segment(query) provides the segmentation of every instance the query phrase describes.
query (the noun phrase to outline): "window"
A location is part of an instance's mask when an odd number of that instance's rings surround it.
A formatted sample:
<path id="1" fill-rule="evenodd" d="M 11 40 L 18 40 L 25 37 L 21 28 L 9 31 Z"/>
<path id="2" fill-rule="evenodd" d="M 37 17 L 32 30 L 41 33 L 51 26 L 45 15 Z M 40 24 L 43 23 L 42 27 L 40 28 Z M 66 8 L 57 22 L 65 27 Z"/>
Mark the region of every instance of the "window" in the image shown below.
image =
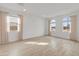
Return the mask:
<path id="1" fill-rule="evenodd" d="M 56 29 L 56 20 L 51 20 L 50 23 L 50 31 L 55 31 Z"/>
<path id="2" fill-rule="evenodd" d="M 20 18 L 17 16 L 7 16 L 7 30 L 8 32 L 13 31 L 19 31 L 20 29 Z"/>
<path id="3" fill-rule="evenodd" d="M 64 17 L 63 22 L 62 26 L 63 24 L 63 32 L 71 32 L 71 21 L 70 17 L 66 16 L 67 17 Z"/>

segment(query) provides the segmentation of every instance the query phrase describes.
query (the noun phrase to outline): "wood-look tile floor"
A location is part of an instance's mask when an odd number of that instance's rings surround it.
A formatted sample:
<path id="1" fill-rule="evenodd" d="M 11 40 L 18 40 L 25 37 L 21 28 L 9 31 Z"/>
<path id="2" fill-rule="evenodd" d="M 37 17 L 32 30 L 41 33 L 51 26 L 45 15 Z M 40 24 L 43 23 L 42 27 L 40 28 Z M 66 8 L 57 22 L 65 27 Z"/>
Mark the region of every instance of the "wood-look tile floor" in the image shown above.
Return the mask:
<path id="1" fill-rule="evenodd" d="M 42 37 L 35 38 L 29 39 L 24 40 L 26 41 L 22 41 L 10 44 L 4 45 L 0 45 L 0 55 L 3 56 L 79 56 L 79 43 L 77 42 L 72 41 L 58 38 L 46 36 Z"/>

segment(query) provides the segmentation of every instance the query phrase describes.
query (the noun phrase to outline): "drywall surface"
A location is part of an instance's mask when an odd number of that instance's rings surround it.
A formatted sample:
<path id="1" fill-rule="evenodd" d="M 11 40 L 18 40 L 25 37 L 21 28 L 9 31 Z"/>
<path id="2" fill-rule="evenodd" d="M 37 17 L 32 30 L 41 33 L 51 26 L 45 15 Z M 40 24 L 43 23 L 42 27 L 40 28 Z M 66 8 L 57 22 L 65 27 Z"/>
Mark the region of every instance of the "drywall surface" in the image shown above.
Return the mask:
<path id="1" fill-rule="evenodd" d="M 8 32 L 8 42 L 13 42 L 18 40 L 18 32 Z"/>
<path id="2" fill-rule="evenodd" d="M 77 15 L 77 39 L 79 42 L 79 15 Z"/>
<path id="3" fill-rule="evenodd" d="M 39 17 L 33 16 L 25 16 L 24 18 L 23 31 L 23 39 L 26 39 L 34 37 L 42 36 L 46 33 L 43 32 L 45 31 L 44 28 L 44 24 L 45 24 L 43 19 Z"/>

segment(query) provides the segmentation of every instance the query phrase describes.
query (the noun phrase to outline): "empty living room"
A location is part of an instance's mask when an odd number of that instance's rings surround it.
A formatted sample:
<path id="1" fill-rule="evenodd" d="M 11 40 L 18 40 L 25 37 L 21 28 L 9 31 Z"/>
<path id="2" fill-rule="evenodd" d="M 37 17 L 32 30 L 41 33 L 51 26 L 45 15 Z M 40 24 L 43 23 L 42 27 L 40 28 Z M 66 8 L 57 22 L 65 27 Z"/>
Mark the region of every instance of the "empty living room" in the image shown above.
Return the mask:
<path id="1" fill-rule="evenodd" d="M 0 3 L 0 56 L 79 56 L 79 3 Z"/>

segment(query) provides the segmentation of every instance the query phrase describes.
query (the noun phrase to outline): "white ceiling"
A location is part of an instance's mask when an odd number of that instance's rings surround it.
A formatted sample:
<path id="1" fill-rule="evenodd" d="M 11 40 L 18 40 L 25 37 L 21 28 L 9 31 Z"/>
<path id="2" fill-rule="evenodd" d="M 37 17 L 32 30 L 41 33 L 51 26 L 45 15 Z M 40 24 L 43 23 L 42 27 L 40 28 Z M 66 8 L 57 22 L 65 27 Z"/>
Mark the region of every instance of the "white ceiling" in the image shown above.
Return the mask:
<path id="1" fill-rule="evenodd" d="M 24 7 L 18 4 L 14 3 L 0 3 L 0 8 L 1 6 L 0 10 L 2 8 L 6 8 L 3 10 L 7 11 L 5 10 L 11 10 L 16 11 L 23 12 L 23 8 L 26 8 L 27 10 L 27 11 L 23 13 L 26 13 L 28 14 L 29 13 L 33 15 L 40 16 L 54 16 L 63 14 L 72 12 L 78 10 L 79 10 L 79 4 L 77 3 L 24 3 Z"/>

